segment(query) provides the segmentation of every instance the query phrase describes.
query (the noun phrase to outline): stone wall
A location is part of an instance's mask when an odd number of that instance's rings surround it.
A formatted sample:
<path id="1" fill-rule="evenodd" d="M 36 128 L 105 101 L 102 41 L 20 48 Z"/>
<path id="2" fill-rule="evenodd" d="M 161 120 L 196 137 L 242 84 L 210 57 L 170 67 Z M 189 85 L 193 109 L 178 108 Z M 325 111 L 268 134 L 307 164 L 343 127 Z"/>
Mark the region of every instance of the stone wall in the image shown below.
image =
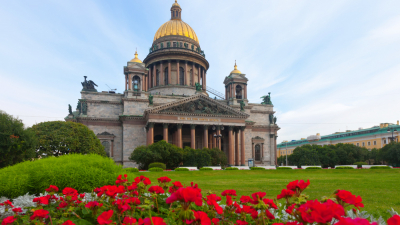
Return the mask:
<path id="1" fill-rule="evenodd" d="M 122 151 L 123 147 L 122 142 L 122 127 L 120 126 L 102 126 L 92 125 L 88 125 L 88 128 L 92 130 L 97 136 L 97 134 L 105 132 L 105 131 L 111 134 L 115 135 L 114 141 L 113 154 L 112 158 L 113 158 L 116 163 L 122 163 Z"/>
<path id="2" fill-rule="evenodd" d="M 184 95 L 188 96 L 195 95 L 196 90 L 195 89 L 194 87 L 185 86 L 177 85 L 171 85 L 167 86 L 164 86 L 152 88 L 150 91 L 153 94 L 151 95 L 155 95 L 159 93 L 162 95 L 173 95 L 171 94 L 178 95 Z"/>
<path id="3" fill-rule="evenodd" d="M 123 155 L 124 167 L 139 167 L 136 163 L 129 160 L 129 157 L 136 147 L 143 145 L 146 145 L 147 136 L 145 128 L 145 126 L 143 125 L 128 124 L 124 123 L 123 126 Z"/>
<path id="4" fill-rule="evenodd" d="M 116 104 L 98 103 L 88 103 L 88 109 L 87 113 L 88 117 L 105 118 L 119 118 L 119 115 L 122 115 L 123 111 L 123 108 L 122 104 Z"/>
<path id="5" fill-rule="evenodd" d="M 124 101 L 124 106 L 123 115 L 143 115 L 145 110 L 149 107 L 149 103 L 148 102 L 130 101 Z"/>
<path id="6" fill-rule="evenodd" d="M 81 92 L 81 99 L 95 100 L 108 101 L 120 101 L 122 100 L 123 94 L 116 94 L 97 92 Z"/>

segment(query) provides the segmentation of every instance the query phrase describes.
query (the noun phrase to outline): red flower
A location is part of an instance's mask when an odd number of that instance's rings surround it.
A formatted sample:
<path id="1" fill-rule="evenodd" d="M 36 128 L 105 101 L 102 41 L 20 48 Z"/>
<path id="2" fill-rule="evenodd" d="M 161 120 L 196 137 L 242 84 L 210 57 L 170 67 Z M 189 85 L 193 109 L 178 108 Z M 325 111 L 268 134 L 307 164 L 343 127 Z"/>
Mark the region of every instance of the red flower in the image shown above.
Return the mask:
<path id="1" fill-rule="evenodd" d="M 154 193 L 157 194 L 161 194 L 165 193 L 165 192 L 162 187 L 158 186 L 152 186 L 147 190 L 150 192 L 154 194 Z"/>
<path id="2" fill-rule="evenodd" d="M 78 191 L 72 188 L 68 187 L 67 187 L 63 189 L 62 193 L 67 196 L 76 196 L 78 195 Z"/>
<path id="3" fill-rule="evenodd" d="M 375 222 L 371 223 L 366 219 L 360 218 L 351 219 L 353 218 L 340 218 L 339 221 L 334 225 L 372 225 L 379 225 Z"/>
<path id="4" fill-rule="evenodd" d="M 86 208 L 90 208 L 91 209 L 95 207 L 101 207 L 104 205 L 101 203 L 96 202 L 98 201 L 92 201 L 88 202 L 85 206 Z"/>
<path id="5" fill-rule="evenodd" d="M 171 194 L 171 196 L 166 199 L 166 203 L 169 204 L 170 204 L 176 201 L 185 202 L 194 202 L 196 205 L 201 206 L 202 206 L 202 198 L 201 191 L 200 189 L 196 189 L 192 187 L 187 187 L 185 188 L 181 188 L 179 189 L 175 192 Z"/>
<path id="6" fill-rule="evenodd" d="M 59 207 L 58 205 L 57 209 L 64 208 L 69 204 L 64 201 L 62 201 L 61 203 L 60 201 Z"/>
<path id="7" fill-rule="evenodd" d="M 48 195 L 46 196 L 38 197 L 33 199 L 33 202 L 36 202 L 37 204 L 48 205 L 49 203 L 50 195 Z"/>
<path id="8" fill-rule="evenodd" d="M 210 221 L 212 221 L 213 225 L 217 225 L 219 223 L 219 219 L 218 218 L 214 218 Z"/>
<path id="9" fill-rule="evenodd" d="M 161 177 L 157 179 L 160 183 L 168 183 L 172 180 L 170 178 L 166 177 Z"/>
<path id="10" fill-rule="evenodd" d="M 228 195 L 226 197 L 226 204 L 227 206 L 231 206 L 233 202 L 232 199 L 232 197 Z"/>
<path id="11" fill-rule="evenodd" d="M 292 204 L 292 205 L 288 207 L 285 211 L 289 214 L 292 214 L 293 211 L 296 205 L 297 204 Z"/>
<path id="12" fill-rule="evenodd" d="M 291 182 L 287 185 L 287 189 L 294 191 L 299 191 L 300 193 L 309 186 L 310 183 L 308 179 L 307 182 L 304 182 L 304 180 L 299 180 L 301 181 L 296 180 Z"/>
<path id="13" fill-rule="evenodd" d="M 282 193 L 278 195 L 277 198 L 278 200 L 283 198 L 288 199 L 294 195 L 296 193 L 293 191 L 288 189 L 284 189 L 280 192 Z"/>
<path id="14" fill-rule="evenodd" d="M 136 223 L 137 221 L 135 218 L 125 217 L 123 221 L 124 225 L 132 225 Z"/>
<path id="15" fill-rule="evenodd" d="M 151 219 L 150 221 L 150 218 L 145 218 L 141 223 L 139 218 L 139 224 L 142 225 L 166 225 L 166 224 L 163 219 L 164 218 L 156 217 L 151 217 Z M 153 223 L 151 223 L 151 221 L 152 220 Z"/>
<path id="16" fill-rule="evenodd" d="M 357 197 L 350 192 L 345 190 L 338 190 L 336 194 L 337 201 L 338 201 L 340 205 L 341 202 L 343 207 L 347 207 L 343 203 L 346 203 L 350 205 L 354 205 L 355 207 L 359 209 L 359 207 L 364 207 L 363 203 L 360 202 L 362 202 L 362 198 L 359 196 L 357 196 Z"/>
<path id="17" fill-rule="evenodd" d="M 128 180 L 127 178 L 126 180 L 127 176 L 126 174 L 124 175 L 125 179 L 122 179 L 122 175 L 120 175 L 117 177 L 116 184 L 118 184 L 128 182 Z"/>
<path id="18" fill-rule="evenodd" d="M 240 201 L 242 203 L 246 203 L 251 201 L 251 198 L 248 196 L 241 196 Z"/>
<path id="19" fill-rule="evenodd" d="M 296 221 L 292 222 L 287 222 L 286 224 L 282 223 L 274 223 L 271 225 L 303 225 L 303 224 Z"/>
<path id="20" fill-rule="evenodd" d="M 150 185 L 151 183 L 150 179 L 141 175 L 140 177 L 136 177 L 135 179 L 135 183 L 139 183 L 142 182 L 146 185 Z"/>
<path id="21" fill-rule="evenodd" d="M 235 212 L 239 214 L 241 213 L 252 214 L 255 210 L 252 206 L 248 206 L 244 205 L 241 207 L 236 203 L 234 203 L 235 207 L 236 207 L 236 211 Z"/>
<path id="22" fill-rule="evenodd" d="M 39 209 L 39 210 L 34 211 L 33 215 L 29 218 L 32 220 L 33 220 L 38 217 L 41 218 L 48 218 L 49 211 L 43 209 Z"/>
<path id="23" fill-rule="evenodd" d="M 5 218 L 4 219 L 1 224 L 2 225 L 7 225 L 11 224 L 16 220 L 18 219 L 13 216 L 9 216 Z"/>
<path id="24" fill-rule="evenodd" d="M 186 224 L 190 224 L 194 222 L 200 222 L 200 224 L 205 225 L 211 225 L 211 220 L 205 212 L 199 211 L 193 211 L 194 213 L 195 219 L 193 220 L 186 220 Z"/>
<path id="25" fill-rule="evenodd" d="M 0 204 L 2 207 L 3 205 L 7 207 L 7 205 L 12 208 L 14 207 L 12 204 L 12 202 L 8 200 L 6 200 L 6 201 Z"/>
<path id="26" fill-rule="evenodd" d="M 52 185 L 50 185 L 50 187 L 44 190 L 47 192 L 58 192 L 59 190 L 60 189 L 56 186 Z"/>
<path id="27" fill-rule="evenodd" d="M 23 211 L 22 210 L 21 208 L 20 208 L 13 208 L 12 211 L 17 214 Z"/>
<path id="28" fill-rule="evenodd" d="M 71 222 L 73 221 L 68 220 L 61 225 L 75 225 L 75 223 Z"/>
<path id="29" fill-rule="evenodd" d="M 344 210 L 342 206 L 338 204 L 337 204 L 331 200 L 327 200 L 325 203 L 321 203 L 317 200 L 310 200 L 306 202 L 306 203 L 302 205 L 297 209 L 301 214 L 302 219 L 306 222 L 311 223 L 317 222 L 318 223 L 326 223 L 331 222 L 332 218 L 338 219 L 342 216 L 344 215 Z"/>
<path id="30" fill-rule="evenodd" d="M 271 208 L 278 209 L 278 208 L 275 203 L 274 203 L 272 199 L 263 199 L 263 202 Z"/>
<path id="31" fill-rule="evenodd" d="M 131 191 L 133 191 L 137 189 L 137 183 L 132 183 L 132 185 L 128 186 L 128 190 Z"/>
<path id="32" fill-rule="evenodd" d="M 221 195 L 224 196 L 237 196 L 236 193 L 236 191 L 234 190 L 226 190 L 222 192 Z"/>
<path id="33" fill-rule="evenodd" d="M 250 203 L 254 204 L 258 204 L 259 202 L 260 201 L 261 201 L 266 194 L 265 192 L 257 192 L 252 194 L 252 199 L 250 199 Z"/>
<path id="34" fill-rule="evenodd" d="M 236 221 L 236 225 L 247 225 L 248 223 L 249 222 L 238 220 Z"/>
<path id="35" fill-rule="evenodd" d="M 221 197 L 220 197 L 215 194 L 211 194 L 207 196 L 207 201 L 206 201 L 209 206 L 214 206 L 214 207 L 218 214 L 222 214 L 223 213 L 223 209 L 217 202 L 217 201 L 221 201 Z"/>
<path id="36" fill-rule="evenodd" d="M 113 223 L 111 222 L 113 221 L 109 219 L 111 218 L 113 214 L 113 210 L 108 210 L 110 211 L 106 211 L 102 213 L 102 214 L 98 216 L 97 220 L 100 225 L 107 224 Z"/>
<path id="37" fill-rule="evenodd" d="M 268 219 L 273 220 L 275 219 L 274 215 L 267 209 L 265 212 Z"/>
<path id="38" fill-rule="evenodd" d="M 388 225 L 400 225 L 400 216 L 398 215 L 394 215 L 394 216 L 388 219 L 387 222 Z"/>

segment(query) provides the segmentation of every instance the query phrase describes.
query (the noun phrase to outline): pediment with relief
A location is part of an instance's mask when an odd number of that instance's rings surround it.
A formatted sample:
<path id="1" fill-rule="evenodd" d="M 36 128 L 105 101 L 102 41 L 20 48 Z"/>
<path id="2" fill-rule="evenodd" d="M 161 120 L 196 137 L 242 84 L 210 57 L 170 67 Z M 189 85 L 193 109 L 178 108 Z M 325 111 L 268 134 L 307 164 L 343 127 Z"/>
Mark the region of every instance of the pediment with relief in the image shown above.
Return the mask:
<path id="1" fill-rule="evenodd" d="M 220 103 L 208 97 L 200 94 L 194 96 L 186 98 L 186 99 L 174 102 L 167 104 L 151 109 L 146 112 L 151 113 L 174 114 L 204 115 L 211 116 L 222 116 L 235 117 L 246 118 L 250 116 L 246 114 L 228 106 Z"/>

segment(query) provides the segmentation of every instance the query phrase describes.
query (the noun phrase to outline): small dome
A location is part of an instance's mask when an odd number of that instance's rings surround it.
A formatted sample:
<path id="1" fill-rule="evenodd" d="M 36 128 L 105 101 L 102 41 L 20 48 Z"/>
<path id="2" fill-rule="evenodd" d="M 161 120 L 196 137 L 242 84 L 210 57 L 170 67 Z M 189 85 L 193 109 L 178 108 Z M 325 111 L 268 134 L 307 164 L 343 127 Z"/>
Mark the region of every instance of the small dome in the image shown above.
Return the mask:
<path id="1" fill-rule="evenodd" d="M 242 74 L 241 71 L 237 69 L 236 60 L 235 61 L 234 70 L 229 74 Z"/>
<path id="2" fill-rule="evenodd" d="M 130 61 L 131 62 L 142 63 L 142 62 L 138 57 L 137 50 L 135 53 L 135 58 Z"/>
<path id="3" fill-rule="evenodd" d="M 179 7 L 181 6 L 177 3 L 177 0 L 175 0 L 175 3 L 173 3 L 172 7 L 176 6 Z"/>

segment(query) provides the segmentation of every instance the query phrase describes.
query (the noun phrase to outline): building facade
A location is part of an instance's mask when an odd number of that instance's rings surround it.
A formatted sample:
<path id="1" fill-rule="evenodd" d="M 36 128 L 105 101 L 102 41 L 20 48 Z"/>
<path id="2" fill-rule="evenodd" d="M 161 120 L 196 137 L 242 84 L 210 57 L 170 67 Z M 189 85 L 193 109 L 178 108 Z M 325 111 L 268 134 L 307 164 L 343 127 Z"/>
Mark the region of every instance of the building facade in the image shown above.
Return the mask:
<path id="1" fill-rule="evenodd" d="M 312 135 L 307 138 L 303 138 L 299 140 L 294 140 L 289 142 L 285 141 L 277 145 L 277 157 L 288 155 L 292 154 L 294 149 L 299 146 L 307 144 L 314 144 L 323 146 L 326 145 L 334 145 L 340 143 L 344 143 L 353 144 L 357 146 L 364 147 L 370 150 L 374 148 L 380 149 L 381 148 L 392 141 L 398 142 L 400 138 L 400 128 L 399 121 L 397 121 L 397 124 L 385 123 L 381 123 L 380 125 L 365 129 L 361 128 L 353 131 L 349 130 L 345 132 L 337 132 L 333 134 L 322 136 L 318 133 L 317 135 Z"/>
<path id="2" fill-rule="evenodd" d="M 106 151 L 116 162 L 128 167 L 138 166 L 128 158 L 137 146 L 147 145 L 163 140 L 182 148 L 186 146 L 197 149 L 206 148 L 218 148 L 227 154 L 229 165 L 246 165 L 249 158 L 254 159 L 256 164 L 271 165 L 276 165 L 276 139 L 279 128 L 273 118 L 274 112 L 270 97 L 261 104 L 248 102 L 247 95 L 247 86 L 248 80 L 245 74 L 238 70 L 236 63 L 233 71 L 224 79 L 225 95 L 214 91 L 207 86 L 207 71 L 210 66 L 200 45 L 199 40 L 194 30 L 186 23 L 182 21 L 182 7 L 175 1 L 170 10 L 171 20 L 165 23 L 157 30 L 147 56 L 142 62 L 135 52 L 135 58 L 128 62 L 124 69 L 124 80 L 125 90 L 123 94 L 119 94 L 112 92 L 98 92 L 95 88 L 96 84 L 92 80 L 82 82 L 81 98 L 78 102 L 77 111 L 72 112 L 66 117 L 66 121 L 74 121 L 84 124 L 94 131 L 105 147 Z M 213 93 L 216 97 L 210 98 L 208 92 Z"/>

